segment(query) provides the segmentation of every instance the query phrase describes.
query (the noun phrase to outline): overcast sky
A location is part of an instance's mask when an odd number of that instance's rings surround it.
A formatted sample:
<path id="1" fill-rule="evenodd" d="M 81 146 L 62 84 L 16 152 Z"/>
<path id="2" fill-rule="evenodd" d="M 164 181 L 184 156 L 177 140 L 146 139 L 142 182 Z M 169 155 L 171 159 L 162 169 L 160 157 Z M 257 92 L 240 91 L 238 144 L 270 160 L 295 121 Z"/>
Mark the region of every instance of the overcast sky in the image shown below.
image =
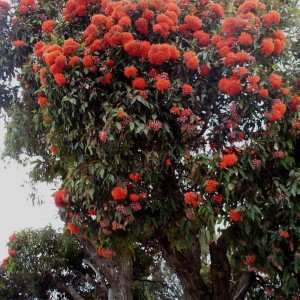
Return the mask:
<path id="1" fill-rule="evenodd" d="M 55 190 L 55 185 L 51 186 L 44 184 L 39 184 L 37 187 L 37 192 L 43 199 L 45 204 L 38 206 L 33 206 L 31 201 L 28 196 L 32 191 L 32 187 L 27 182 L 29 181 L 27 173 L 29 169 L 17 164 L 14 160 L 6 161 L 0 160 L 0 264 L 3 258 L 8 257 L 6 244 L 8 241 L 8 237 L 13 233 L 26 228 L 38 228 L 43 227 L 51 223 L 54 228 L 61 228 L 64 224 L 59 220 L 58 211 L 54 204 L 53 199 L 51 196 Z M 4 121 L 0 117 L 0 152 L 2 153 L 4 146 L 3 144 L 5 131 Z"/>

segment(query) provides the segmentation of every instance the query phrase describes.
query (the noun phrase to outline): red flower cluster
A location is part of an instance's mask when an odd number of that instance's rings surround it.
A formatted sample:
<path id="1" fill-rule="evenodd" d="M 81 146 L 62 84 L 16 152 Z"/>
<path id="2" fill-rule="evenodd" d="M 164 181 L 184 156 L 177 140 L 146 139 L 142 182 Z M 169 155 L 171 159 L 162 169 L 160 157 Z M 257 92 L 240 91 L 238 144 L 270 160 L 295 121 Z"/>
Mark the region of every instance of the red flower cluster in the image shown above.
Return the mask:
<path id="1" fill-rule="evenodd" d="M 236 222 L 241 220 L 242 214 L 241 212 L 236 210 L 237 209 L 233 209 L 231 210 L 227 213 L 231 221 L 235 221 Z"/>
<path id="2" fill-rule="evenodd" d="M 141 173 L 137 172 L 136 173 L 132 174 L 134 173 L 129 174 L 129 179 L 134 182 L 136 183 L 141 180 L 142 176 Z"/>
<path id="3" fill-rule="evenodd" d="M 218 86 L 221 92 L 223 92 L 230 96 L 238 95 L 242 90 L 242 86 L 240 80 L 237 78 L 233 76 L 229 78 L 222 78 L 219 82 Z"/>
<path id="4" fill-rule="evenodd" d="M 25 42 L 21 40 L 15 40 L 17 41 L 13 41 L 13 43 L 12 43 L 14 47 L 19 48 L 17 47 L 21 47 L 25 45 Z"/>
<path id="5" fill-rule="evenodd" d="M 208 180 L 205 186 L 205 191 L 209 193 L 213 193 L 216 189 L 218 185 L 218 182 L 213 180 Z"/>
<path id="6" fill-rule="evenodd" d="M 55 25 L 55 21 L 53 20 L 49 20 L 44 22 L 43 21 L 42 27 L 42 31 L 47 33 L 51 33 L 53 30 L 53 26 Z"/>
<path id="7" fill-rule="evenodd" d="M 191 70 L 197 70 L 199 66 L 199 60 L 196 55 L 196 53 L 192 51 L 189 51 L 184 53 L 183 57 L 185 61 L 186 67 Z"/>
<path id="8" fill-rule="evenodd" d="M 127 191 L 121 187 L 119 186 L 118 186 L 114 188 L 111 193 L 112 196 L 115 201 L 122 200 L 126 198 L 127 196 Z"/>
<path id="9" fill-rule="evenodd" d="M 80 231 L 80 227 L 70 222 L 68 222 L 67 225 L 68 230 L 73 234 L 76 235 L 78 235 Z"/>
<path id="10" fill-rule="evenodd" d="M 184 198 L 184 202 L 187 204 L 192 204 L 193 207 L 195 207 L 199 206 L 199 202 L 200 204 L 203 200 L 202 197 L 201 197 L 194 192 L 187 192 L 186 194 L 185 192 Z"/>
<path id="11" fill-rule="evenodd" d="M 224 155 L 220 164 L 220 168 L 222 168 L 220 169 L 230 167 L 232 166 L 236 163 L 238 159 L 236 155 L 234 154 L 228 154 Z"/>
<path id="12" fill-rule="evenodd" d="M 69 195 L 69 191 L 64 189 L 62 190 L 57 191 L 52 195 L 54 198 L 55 205 L 58 207 L 61 207 L 68 204 L 68 200 L 67 195 Z"/>
<path id="13" fill-rule="evenodd" d="M 280 102 L 277 102 L 279 103 L 275 103 L 272 107 L 272 110 L 271 114 L 267 113 L 265 114 L 269 120 L 270 121 L 272 122 L 280 120 L 283 116 L 286 111 L 286 105 Z"/>
<path id="14" fill-rule="evenodd" d="M 115 257 L 115 255 L 114 251 L 110 248 L 99 248 L 97 252 L 98 252 L 99 256 L 109 259 L 113 257 L 114 255 Z"/>

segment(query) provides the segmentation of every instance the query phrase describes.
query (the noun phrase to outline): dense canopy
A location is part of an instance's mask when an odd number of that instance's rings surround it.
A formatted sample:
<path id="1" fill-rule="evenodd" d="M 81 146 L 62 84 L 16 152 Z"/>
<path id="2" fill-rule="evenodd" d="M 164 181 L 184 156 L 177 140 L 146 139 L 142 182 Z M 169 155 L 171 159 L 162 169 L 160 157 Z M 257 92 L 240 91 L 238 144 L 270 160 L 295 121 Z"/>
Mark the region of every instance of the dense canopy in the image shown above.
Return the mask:
<path id="1" fill-rule="evenodd" d="M 242 299 L 250 289 L 257 299 L 266 293 L 268 297 L 292 297 L 299 294 L 300 247 L 299 243 L 300 189 L 299 131 L 300 127 L 299 47 L 296 34 L 299 15 L 292 2 L 246 0 L 236 1 L 143 0 L 139 1 L 85 0 L 51 1 L 20 0 L 12 2 L 10 9 L 6 2 L 0 2 L 2 29 L 1 53 L 2 79 L 8 79 L 16 71 L 22 92 L 9 102 L 6 147 L 7 155 L 21 159 L 23 153 L 35 158 L 33 180 L 51 181 L 58 178 L 62 181 L 62 188 L 53 195 L 69 231 L 94 245 L 100 257 L 109 260 L 125 259 L 130 261 L 135 250 L 140 244 L 157 246 L 181 280 L 186 299 Z M 206 263 L 210 265 L 210 280 L 203 280 L 201 272 L 201 249 L 208 249 Z"/>

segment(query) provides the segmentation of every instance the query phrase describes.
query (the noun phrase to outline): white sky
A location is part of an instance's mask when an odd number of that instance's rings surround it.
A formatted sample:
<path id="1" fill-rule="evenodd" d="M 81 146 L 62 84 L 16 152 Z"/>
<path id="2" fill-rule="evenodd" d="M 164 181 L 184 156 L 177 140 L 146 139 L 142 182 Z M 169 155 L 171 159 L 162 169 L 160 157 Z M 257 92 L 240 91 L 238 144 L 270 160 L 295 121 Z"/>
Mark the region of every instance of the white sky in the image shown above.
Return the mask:
<path id="1" fill-rule="evenodd" d="M 45 204 L 38 206 L 33 206 L 31 201 L 28 196 L 33 191 L 29 184 L 25 182 L 29 180 L 27 175 L 28 169 L 11 160 L 8 163 L 0 159 L 0 263 L 8 254 L 6 244 L 10 235 L 15 232 L 27 228 L 38 228 L 43 227 L 51 223 L 53 227 L 57 229 L 64 227 L 58 216 L 58 210 L 55 206 L 51 196 L 55 190 L 55 185 L 50 186 L 45 184 L 40 184 L 36 186 L 38 195 L 43 198 Z M 3 144 L 5 132 L 4 120 L 0 117 L 0 152 L 1 154 L 4 148 Z"/>

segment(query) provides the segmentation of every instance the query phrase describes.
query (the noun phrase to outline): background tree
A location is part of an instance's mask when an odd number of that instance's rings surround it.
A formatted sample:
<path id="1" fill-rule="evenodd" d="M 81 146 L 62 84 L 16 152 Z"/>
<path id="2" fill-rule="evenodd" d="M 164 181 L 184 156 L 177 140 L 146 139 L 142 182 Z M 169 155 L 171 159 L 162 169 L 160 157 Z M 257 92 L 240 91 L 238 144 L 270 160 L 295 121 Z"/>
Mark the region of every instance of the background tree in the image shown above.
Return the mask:
<path id="1" fill-rule="evenodd" d="M 10 236 L 8 257 L 4 259 L 0 268 L 0 295 L 2 300 L 23 299 L 66 299 L 107 299 L 109 286 L 103 277 L 101 268 L 97 269 L 94 262 L 79 242 L 67 232 L 58 233 L 49 226 L 38 230 L 27 229 Z M 153 249 L 141 248 L 136 254 L 136 258 L 133 265 L 133 284 L 132 289 L 134 299 L 178 299 L 181 293 L 180 286 L 174 274 L 165 267 L 161 256 Z M 170 282 L 171 278 L 175 282 Z"/>
<path id="2" fill-rule="evenodd" d="M 249 291 L 259 298 L 262 290 L 270 297 L 295 297 L 299 292 L 299 175 L 299 53 L 295 38 L 284 33 L 296 34 L 299 17 L 295 2 L 284 3 L 277 1 L 225 1 L 218 3 L 207 1 L 108 1 L 83 1 L 69 0 L 65 3 L 22 1 L 13 3 L 12 11 L 2 10 L 3 15 L 15 16 L 8 38 L 14 45 L 12 59 L 22 71 L 19 77 L 22 94 L 7 111 L 11 120 L 8 125 L 7 154 L 17 158 L 23 153 L 37 157 L 32 175 L 35 180 L 51 181 L 59 177 L 63 182 L 62 189 L 54 194 L 54 199 L 68 228 L 73 234 L 86 237 L 82 242 L 91 254 L 98 255 L 102 268 L 106 264 L 110 284 L 118 288 L 116 299 L 132 299 L 132 256 L 140 244 L 152 243 L 159 247 L 165 259 L 180 279 L 186 299 L 243 299 Z M 210 267 L 210 278 L 203 276 L 203 250 L 210 249 L 204 264 Z M 57 9 L 61 3 L 62 10 L 50 10 L 53 4 Z"/>

